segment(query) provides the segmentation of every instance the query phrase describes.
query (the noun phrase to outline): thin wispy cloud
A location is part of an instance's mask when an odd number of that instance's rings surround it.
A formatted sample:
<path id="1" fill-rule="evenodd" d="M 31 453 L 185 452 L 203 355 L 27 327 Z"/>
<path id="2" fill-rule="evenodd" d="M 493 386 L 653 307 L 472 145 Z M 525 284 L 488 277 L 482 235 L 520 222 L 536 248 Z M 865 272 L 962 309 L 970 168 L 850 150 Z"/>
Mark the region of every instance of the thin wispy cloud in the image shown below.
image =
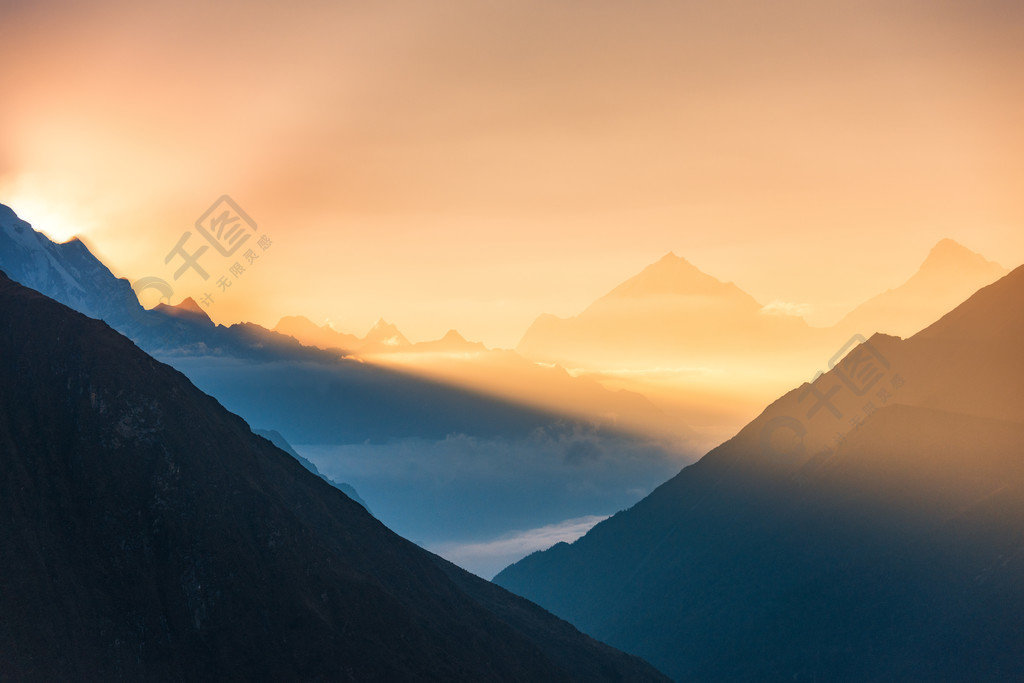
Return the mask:
<path id="1" fill-rule="evenodd" d="M 608 516 L 591 515 L 527 530 L 510 532 L 490 541 L 470 543 L 447 543 L 434 546 L 430 550 L 463 567 L 472 567 L 479 573 L 486 572 L 489 576 L 495 574 L 509 564 L 536 551 L 544 550 L 560 542 L 572 542 L 584 535 L 598 523 L 608 518 Z"/>
<path id="2" fill-rule="evenodd" d="M 766 305 L 761 309 L 761 313 L 767 315 L 773 315 L 803 317 L 812 313 L 813 308 L 810 304 L 786 301 L 780 299 L 776 299 Z"/>

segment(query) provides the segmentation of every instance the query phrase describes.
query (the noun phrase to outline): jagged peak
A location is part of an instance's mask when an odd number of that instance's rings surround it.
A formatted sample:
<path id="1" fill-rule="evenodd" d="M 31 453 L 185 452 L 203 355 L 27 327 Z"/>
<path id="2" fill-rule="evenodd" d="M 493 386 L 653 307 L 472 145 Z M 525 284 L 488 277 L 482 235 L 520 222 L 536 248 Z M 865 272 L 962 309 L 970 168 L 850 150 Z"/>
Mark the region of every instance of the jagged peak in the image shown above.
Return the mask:
<path id="1" fill-rule="evenodd" d="M 187 297 L 175 306 L 178 309 L 182 311 L 206 315 L 205 311 L 200 306 L 192 297 Z"/>
<path id="2" fill-rule="evenodd" d="M 176 318 L 191 320 L 212 326 L 216 325 L 206 312 L 194 299 L 188 297 L 175 305 L 169 305 L 162 303 L 155 306 L 153 310 Z"/>
<path id="3" fill-rule="evenodd" d="M 370 331 L 371 333 L 374 332 L 386 331 L 391 332 L 397 332 L 398 328 L 394 325 L 388 322 L 381 316 L 374 324 Z"/>
<path id="4" fill-rule="evenodd" d="M 410 343 L 397 327 L 381 317 L 364 337 L 364 342 L 373 343 L 379 343 L 388 346 L 405 346 Z"/>

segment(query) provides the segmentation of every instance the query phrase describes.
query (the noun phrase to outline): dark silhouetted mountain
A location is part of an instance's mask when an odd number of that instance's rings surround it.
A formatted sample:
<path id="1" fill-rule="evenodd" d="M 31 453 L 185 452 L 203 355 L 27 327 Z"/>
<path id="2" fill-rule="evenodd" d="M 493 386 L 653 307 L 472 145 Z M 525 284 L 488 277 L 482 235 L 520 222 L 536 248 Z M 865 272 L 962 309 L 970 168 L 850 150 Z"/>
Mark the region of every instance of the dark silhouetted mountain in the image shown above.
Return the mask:
<path id="1" fill-rule="evenodd" d="M 470 575 L 391 533 L 354 501 L 312 474 L 171 368 L 156 361 L 100 321 L 88 318 L 0 275 L 0 571 L 0 650 L 5 680 L 219 680 L 663 681 L 648 665 L 586 637 L 538 607 Z"/>
<path id="2" fill-rule="evenodd" d="M 880 332 L 903 337 L 916 333 L 962 302 L 980 288 L 993 282 L 1006 274 L 1006 269 L 950 239 L 944 239 L 935 245 L 916 273 L 906 282 L 871 299 L 850 312 L 837 326 L 846 334 Z"/>
<path id="3" fill-rule="evenodd" d="M 494 581 L 544 606 L 596 637 L 647 659 L 678 680 L 1016 680 L 1024 678 L 1024 633 L 1019 626 L 1024 607 L 1024 378 L 1024 266 L 982 290 L 907 341 L 881 334 L 838 351 L 824 374 L 781 397 L 738 434 L 677 475 L 631 509 L 600 524 L 572 545 L 562 544 L 513 564 Z"/>
<path id="4" fill-rule="evenodd" d="M 316 465 L 298 453 L 284 437 L 284 436 L 275 430 L 268 430 L 252 429 L 253 433 L 265 438 L 283 451 L 294 457 L 305 469 L 342 491 L 350 498 L 364 507 L 368 512 L 372 512 L 367 504 L 358 494 L 354 487 L 344 482 L 337 482 L 323 475 L 319 470 Z"/>

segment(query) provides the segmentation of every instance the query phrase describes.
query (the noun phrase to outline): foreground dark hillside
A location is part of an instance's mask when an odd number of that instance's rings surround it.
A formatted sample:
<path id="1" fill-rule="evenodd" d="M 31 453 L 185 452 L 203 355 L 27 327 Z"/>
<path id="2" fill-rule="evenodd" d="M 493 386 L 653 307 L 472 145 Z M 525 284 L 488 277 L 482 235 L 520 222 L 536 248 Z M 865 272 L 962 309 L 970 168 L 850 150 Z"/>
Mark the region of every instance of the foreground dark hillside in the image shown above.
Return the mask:
<path id="1" fill-rule="evenodd" d="M 358 505 L 262 438 L 174 370 L 154 360 L 100 321 L 89 319 L 0 275 L 0 569 L 0 678 L 7 680 L 435 680 L 439 681 L 664 680 L 652 667 L 592 640 L 533 605 L 464 572 L 391 533 Z"/>
<path id="2" fill-rule="evenodd" d="M 641 656 L 679 680 L 1021 680 L 1024 676 L 1024 357 L 1024 268 L 1017 269 L 908 340 L 879 335 L 849 350 L 828 372 L 780 398 L 738 434 L 669 481 L 634 507 L 596 526 L 584 538 L 526 558 L 499 574 L 494 581 L 545 606 L 596 637 Z"/>

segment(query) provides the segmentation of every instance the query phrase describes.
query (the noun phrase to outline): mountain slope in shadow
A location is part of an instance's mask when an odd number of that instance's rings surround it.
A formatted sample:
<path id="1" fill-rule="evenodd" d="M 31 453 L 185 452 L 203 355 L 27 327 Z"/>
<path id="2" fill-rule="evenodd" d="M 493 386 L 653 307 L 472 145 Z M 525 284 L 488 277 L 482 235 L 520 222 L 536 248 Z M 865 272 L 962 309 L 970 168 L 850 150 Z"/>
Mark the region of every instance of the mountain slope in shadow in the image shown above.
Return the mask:
<path id="1" fill-rule="evenodd" d="M 222 680 L 653 681 L 665 679 L 644 663 L 586 637 L 539 608 L 466 573 L 391 533 L 354 501 L 303 468 L 171 368 L 151 358 L 105 324 L 79 314 L 0 275 L 0 546 L 0 644 L 4 676 L 20 680 Z"/>
<path id="2" fill-rule="evenodd" d="M 285 433 L 297 443 L 350 444 L 413 437 L 441 439 L 452 432 L 485 437 L 521 436 L 543 427 L 577 418 L 548 409 L 540 409 L 396 370 L 342 358 L 339 353 L 304 346 L 291 337 L 251 323 L 218 326 L 191 300 L 172 306 L 162 304 L 148 311 L 141 307 L 127 280 L 118 279 L 78 239 L 58 245 L 18 218 L 10 208 L 0 204 L 0 267 L 9 277 L 91 317 L 102 319 L 148 352 L 184 372 L 193 382 L 254 424 Z M 381 347 L 399 333 L 381 322 L 367 339 Z"/>
<path id="3" fill-rule="evenodd" d="M 301 315 L 282 319 L 273 331 L 289 335 L 307 345 L 353 353 L 358 358 L 372 364 L 407 372 L 414 376 L 456 386 L 516 404 L 529 405 L 573 419 L 613 426 L 624 432 L 686 443 L 688 451 L 697 434 L 677 415 L 667 414 L 638 393 L 624 390 L 610 391 L 592 378 L 573 376 L 561 367 L 542 365 L 526 359 L 514 351 L 486 348 L 483 344 L 468 341 L 452 329 L 442 339 L 387 347 L 368 345 L 350 335 L 335 331 L 329 325 L 317 326 Z"/>
<path id="4" fill-rule="evenodd" d="M 647 659 L 678 680 L 1009 680 L 1024 677 L 1024 637 L 1018 625 L 1024 604 L 1024 378 L 1024 266 L 984 289 L 909 340 L 879 334 L 858 344 L 820 376 L 781 397 L 738 434 L 677 475 L 631 509 L 600 524 L 576 542 L 530 556 L 503 571 L 494 581 L 547 607 L 590 634 Z"/>
<path id="5" fill-rule="evenodd" d="M 350 498 L 364 507 L 368 512 L 372 513 L 368 505 L 359 495 L 355 488 L 349 484 L 342 482 L 337 482 L 327 477 L 320 472 L 316 465 L 298 453 L 287 441 L 282 434 L 274 430 L 252 429 L 253 433 L 265 438 L 281 450 L 292 456 L 307 470 L 343 492 Z"/>

